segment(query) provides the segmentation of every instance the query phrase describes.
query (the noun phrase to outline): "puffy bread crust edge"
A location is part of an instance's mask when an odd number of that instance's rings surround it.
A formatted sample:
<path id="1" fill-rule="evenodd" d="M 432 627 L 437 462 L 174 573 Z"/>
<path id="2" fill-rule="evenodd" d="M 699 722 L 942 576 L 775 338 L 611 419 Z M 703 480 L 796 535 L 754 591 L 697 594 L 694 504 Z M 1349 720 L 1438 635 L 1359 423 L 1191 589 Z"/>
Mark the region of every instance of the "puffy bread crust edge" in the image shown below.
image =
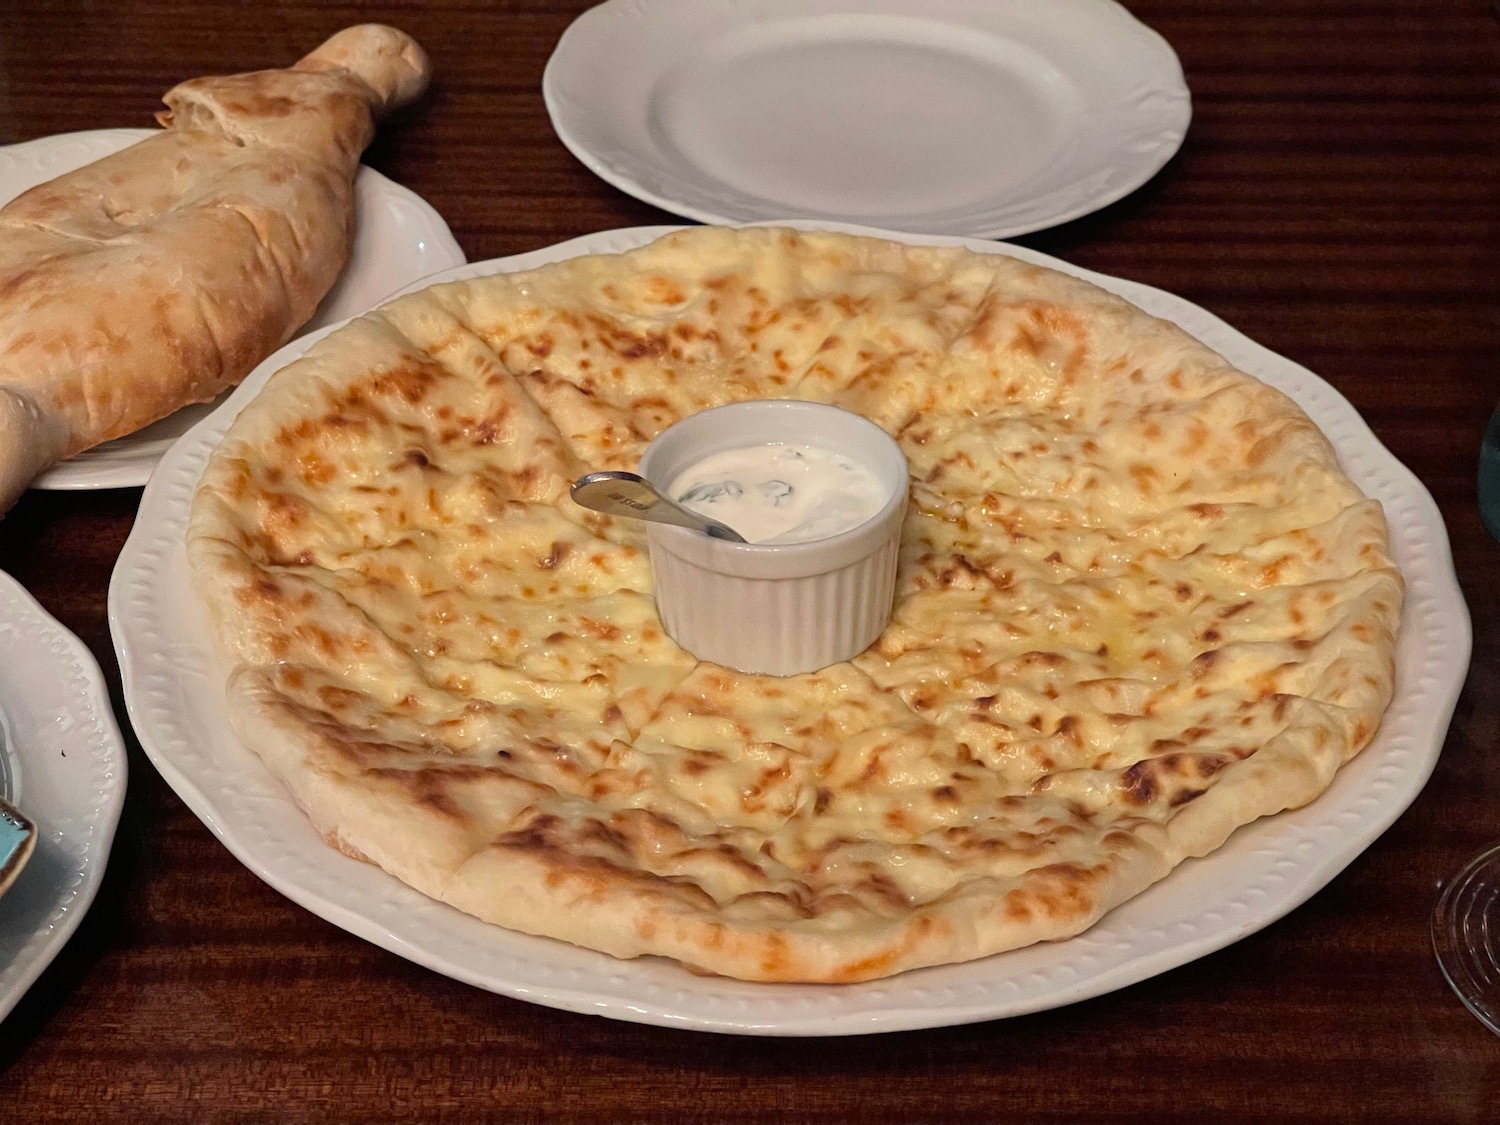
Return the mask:
<path id="1" fill-rule="evenodd" d="M 1153 826 L 1137 835 L 1113 834 L 1119 850 L 1085 887 L 1067 870 L 1036 869 L 1002 893 L 991 893 L 981 880 L 961 885 L 959 893 L 897 918 L 873 919 L 855 928 L 831 928 L 846 920 L 835 915 L 805 923 L 756 923 L 724 914 L 714 920 L 686 908 L 681 898 L 653 887 L 651 877 L 548 861 L 529 851 L 498 845 L 476 847 L 457 824 L 433 809 L 401 803 L 397 795 L 347 787 L 330 754 L 319 754 L 320 734 L 300 722 L 263 672 L 243 668 L 233 673 L 227 686 L 228 716 L 237 734 L 254 748 L 327 842 L 351 857 L 371 862 L 422 893 L 490 923 L 524 933 L 555 938 L 625 959 L 662 954 L 702 972 L 751 981 L 853 983 L 926 966 L 976 959 L 1038 942 L 1072 936 L 1171 871 L 1165 834 Z"/>

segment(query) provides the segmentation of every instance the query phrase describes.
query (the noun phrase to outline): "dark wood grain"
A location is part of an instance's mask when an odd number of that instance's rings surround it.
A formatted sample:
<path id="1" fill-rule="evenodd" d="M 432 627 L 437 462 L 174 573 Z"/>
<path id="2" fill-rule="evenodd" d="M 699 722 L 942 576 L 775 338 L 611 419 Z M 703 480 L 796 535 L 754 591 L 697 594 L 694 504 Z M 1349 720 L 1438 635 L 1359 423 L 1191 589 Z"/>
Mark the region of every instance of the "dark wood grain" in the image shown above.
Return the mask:
<path id="1" fill-rule="evenodd" d="M 1018 240 L 1085 266 L 1174 290 L 1332 382 L 1437 497 L 1475 624 L 1474 664 L 1434 777 L 1409 811 L 1325 890 L 1283 920 L 1219 953 L 1109 996 L 1026 1018 L 935 1031 L 827 1041 L 745 1040 L 654 1029 L 538 1008 L 460 985 L 362 942 L 282 899 L 237 863 L 175 797 L 132 741 L 130 794 L 101 895 L 76 936 L 0 1029 L 0 1119 L 27 1123 L 608 1121 L 1266 1121 L 1476 1122 L 1500 1120 L 1500 1044 L 1451 997 L 1430 955 L 1426 916 L 1440 880 L 1500 830 L 1500 547 L 1485 535 L 1474 505 L 1476 453 L 1485 419 L 1500 397 L 1500 24 L 1488 0 L 1133 0 L 1128 6 L 1165 35 L 1183 58 L 1196 115 L 1184 149 L 1150 184 L 1098 214 Z M 581 4 L 572 0 L 237 4 L 210 0 L 9 0 L 0 6 L 0 144 L 77 129 L 148 124 L 160 94 L 183 76 L 283 64 L 344 24 L 379 18 L 413 32 L 430 50 L 438 75 L 429 97 L 383 129 L 367 160 L 438 207 L 472 260 L 519 252 L 600 229 L 674 220 L 595 179 L 553 137 L 538 90 L 543 63 Z M 132 521 L 138 490 L 30 495 L 0 523 L 0 562 L 86 642 L 106 669 L 127 732 L 104 604 L 109 573 Z"/>

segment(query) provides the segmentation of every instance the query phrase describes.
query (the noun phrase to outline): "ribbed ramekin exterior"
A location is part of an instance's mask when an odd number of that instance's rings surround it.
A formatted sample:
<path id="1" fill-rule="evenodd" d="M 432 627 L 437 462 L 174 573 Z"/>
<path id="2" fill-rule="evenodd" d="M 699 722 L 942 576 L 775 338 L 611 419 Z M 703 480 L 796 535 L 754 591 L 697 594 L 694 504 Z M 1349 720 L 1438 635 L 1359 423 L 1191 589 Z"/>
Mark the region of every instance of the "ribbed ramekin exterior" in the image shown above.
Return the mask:
<path id="1" fill-rule="evenodd" d="M 699 658 L 747 672 L 787 676 L 812 671 L 852 658 L 871 644 L 888 623 L 892 605 L 899 546 L 899 519 L 894 533 L 863 558 L 824 573 L 802 577 L 769 579 L 746 578 L 715 572 L 676 555 L 653 539 L 649 545 L 658 611 L 666 631 L 678 644 Z"/>
<path id="2" fill-rule="evenodd" d="M 877 638 L 890 618 L 901 528 L 908 502 L 909 473 L 898 443 L 871 421 L 842 408 L 797 399 L 732 402 L 683 418 L 654 438 L 641 457 L 640 471 L 660 489 L 666 489 L 679 472 L 711 453 L 754 445 L 800 443 L 836 450 L 865 463 L 889 490 L 885 505 L 865 522 L 827 538 L 782 544 L 730 542 L 684 528 L 652 522 L 647 529 L 658 613 L 669 636 L 698 658 L 748 672 L 788 676 L 813 671 L 857 656 Z"/>

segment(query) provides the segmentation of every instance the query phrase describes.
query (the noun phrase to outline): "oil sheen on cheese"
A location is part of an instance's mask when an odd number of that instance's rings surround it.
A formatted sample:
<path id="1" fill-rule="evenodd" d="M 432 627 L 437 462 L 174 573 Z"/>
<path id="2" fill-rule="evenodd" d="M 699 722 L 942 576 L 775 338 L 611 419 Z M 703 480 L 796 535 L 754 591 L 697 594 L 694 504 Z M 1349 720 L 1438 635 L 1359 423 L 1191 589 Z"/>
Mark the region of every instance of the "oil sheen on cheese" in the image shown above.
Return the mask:
<path id="1" fill-rule="evenodd" d="M 700 460 L 676 476 L 667 488 L 670 496 L 687 508 L 730 526 L 751 543 L 800 543 L 829 537 L 859 526 L 879 512 L 890 496 L 872 469 L 843 454 L 811 446 L 776 443 L 729 449 Z"/>

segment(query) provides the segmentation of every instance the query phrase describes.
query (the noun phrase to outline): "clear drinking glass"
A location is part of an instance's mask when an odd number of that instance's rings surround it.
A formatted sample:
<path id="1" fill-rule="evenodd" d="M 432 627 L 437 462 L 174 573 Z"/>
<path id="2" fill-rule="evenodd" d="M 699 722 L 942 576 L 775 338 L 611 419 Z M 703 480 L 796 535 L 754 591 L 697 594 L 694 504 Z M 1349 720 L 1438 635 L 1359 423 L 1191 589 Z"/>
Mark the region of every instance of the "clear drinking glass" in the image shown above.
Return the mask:
<path id="1" fill-rule="evenodd" d="M 1469 1010 L 1492 1031 L 1500 1035 L 1500 842 L 1494 843 L 1472 858 L 1444 886 L 1432 913 L 1431 928 L 1434 950 L 1445 977 Z M 1488 424 L 1481 446 L 1478 477 L 1478 498 L 1481 517 L 1490 534 L 1500 541 L 1500 407 Z"/>
<path id="2" fill-rule="evenodd" d="M 1445 977 L 1467 1008 L 1492 1031 L 1500 1035 L 1500 842 L 1477 854 L 1446 883 L 1434 908 L 1431 920 L 1433 947 Z"/>

